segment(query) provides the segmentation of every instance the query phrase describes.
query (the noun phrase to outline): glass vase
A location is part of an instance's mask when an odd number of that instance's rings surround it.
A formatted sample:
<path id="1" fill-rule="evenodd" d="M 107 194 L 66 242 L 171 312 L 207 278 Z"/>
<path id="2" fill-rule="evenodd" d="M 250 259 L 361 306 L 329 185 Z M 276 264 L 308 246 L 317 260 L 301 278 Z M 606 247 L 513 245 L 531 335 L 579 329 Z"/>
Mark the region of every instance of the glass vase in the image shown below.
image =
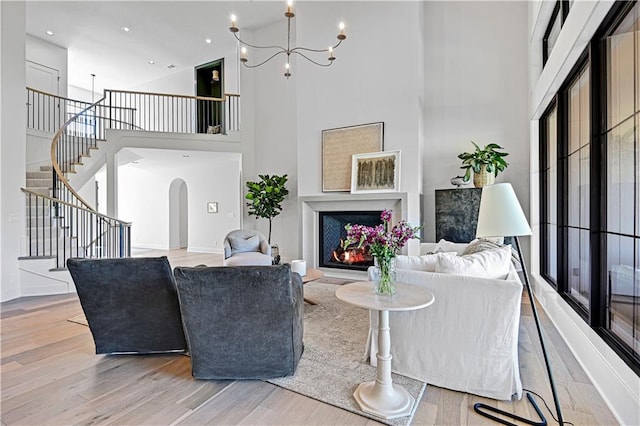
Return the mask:
<path id="1" fill-rule="evenodd" d="M 395 257 L 375 257 L 375 262 L 373 276 L 374 286 L 376 294 L 390 296 L 396 293 L 397 290 L 396 285 L 396 261 Z"/>

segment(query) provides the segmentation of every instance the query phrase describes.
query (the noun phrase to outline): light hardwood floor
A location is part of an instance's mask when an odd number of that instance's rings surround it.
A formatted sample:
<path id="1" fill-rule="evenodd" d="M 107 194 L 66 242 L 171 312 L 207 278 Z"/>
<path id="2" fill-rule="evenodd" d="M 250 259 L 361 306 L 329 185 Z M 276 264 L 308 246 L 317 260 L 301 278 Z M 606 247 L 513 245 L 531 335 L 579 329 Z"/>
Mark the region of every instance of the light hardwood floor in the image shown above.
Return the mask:
<path id="1" fill-rule="evenodd" d="M 378 424 L 376 422 L 261 381 L 196 381 L 191 377 L 189 359 L 181 355 L 131 356 L 96 356 L 89 328 L 66 320 L 83 312 L 75 294 L 22 298 L 0 304 L 1 360 L 0 365 L 1 397 L 1 420 L 3 425 L 34 425 L 103 424 L 125 425 L 146 424 L 152 425 L 185 424 Z M 615 419 L 543 311 L 539 309 L 545 330 L 548 349 L 565 419 L 576 425 L 616 425 Z M 476 414 L 473 410 L 475 402 L 483 402 L 536 420 L 535 414 L 526 399 L 512 403 L 492 400 L 432 386 L 428 386 L 415 414 L 413 424 L 424 425 L 440 424 L 446 425 L 496 424 Z M 520 332 L 520 361 L 523 386 L 542 395 L 553 409 L 553 401 L 546 378 L 546 372 L 529 303 L 525 297 Z M 188 254 L 183 250 L 167 252 L 155 250 L 136 252 L 137 256 L 167 255 L 173 266 L 218 265 L 222 263 L 221 255 Z M 539 400 L 550 425 L 555 423 Z"/>

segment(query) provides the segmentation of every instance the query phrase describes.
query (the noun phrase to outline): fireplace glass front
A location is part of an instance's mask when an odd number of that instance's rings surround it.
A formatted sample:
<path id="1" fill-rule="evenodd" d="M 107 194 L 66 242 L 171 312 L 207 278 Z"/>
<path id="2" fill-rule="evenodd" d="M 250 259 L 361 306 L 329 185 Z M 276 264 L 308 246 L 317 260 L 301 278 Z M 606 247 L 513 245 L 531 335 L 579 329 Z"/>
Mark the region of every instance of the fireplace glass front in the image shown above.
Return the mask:
<path id="1" fill-rule="evenodd" d="M 346 224 L 358 224 L 368 226 L 375 226 L 383 223 L 380 218 L 382 211 L 344 211 L 342 212 L 319 212 L 319 254 L 320 252 L 319 266 L 333 268 L 357 270 L 367 270 L 368 267 L 373 265 L 373 256 L 364 248 L 359 248 L 356 246 L 351 246 L 345 247 L 346 231 L 344 228 Z"/>

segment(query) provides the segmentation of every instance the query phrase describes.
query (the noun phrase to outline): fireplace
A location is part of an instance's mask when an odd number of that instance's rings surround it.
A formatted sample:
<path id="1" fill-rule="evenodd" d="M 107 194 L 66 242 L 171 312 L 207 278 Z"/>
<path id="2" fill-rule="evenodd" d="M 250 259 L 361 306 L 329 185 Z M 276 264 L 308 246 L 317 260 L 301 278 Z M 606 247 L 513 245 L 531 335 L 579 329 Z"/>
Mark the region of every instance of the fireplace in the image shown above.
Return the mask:
<path id="1" fill-rule="evenodd" d="M 318 265 L 321 267 L 366 271 L 368 267 L 373 265 L 373 258 L 367 250 L 353 246 L 345 247 L 344 242 L 346 238 L 346 232 L 344 228 L 346 224 L 358 224 L 368 226 L 375 226 L 382 223 L 380 218 L 381 210 L 375 210 L 373 211 L 341 211 L 319 212 L 319 225 L 318 229 L 319 233 L 319 261 Z"/>

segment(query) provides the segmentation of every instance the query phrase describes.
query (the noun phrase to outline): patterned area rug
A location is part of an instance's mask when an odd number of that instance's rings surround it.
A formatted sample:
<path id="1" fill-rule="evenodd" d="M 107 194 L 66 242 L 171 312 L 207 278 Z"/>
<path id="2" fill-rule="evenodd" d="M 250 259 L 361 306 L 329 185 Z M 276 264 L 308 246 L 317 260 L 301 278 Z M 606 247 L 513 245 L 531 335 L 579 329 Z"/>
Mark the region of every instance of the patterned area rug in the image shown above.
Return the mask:
<path id="1" fill-rule="evenodd" d="M 315 305 L 305 304 L 304 339 L 305 349 L 294 376 L 270 380 L 269 382 L 295 392 L 390 425 L 409 425 L 417 407 L 415 404 L 411 415 L 402 418 L 386 420 L 370 415 L 359 410 L 353 397 L 353 393 L 360 382 L 375 380 L 376 370 L 365 361 L 365 345 L 367 338 L 369 323 L 369 314 L 367 310 L 358 308 L 341 301 L 335 297 L 336 285 L 316 281 L 306 284 L 304 288 L 305 297 L 319 304 Z M 403 386 L 418 402 L 421 398 L 427 385 L 416 380 L 393 374 L 393 382 Z"/>

